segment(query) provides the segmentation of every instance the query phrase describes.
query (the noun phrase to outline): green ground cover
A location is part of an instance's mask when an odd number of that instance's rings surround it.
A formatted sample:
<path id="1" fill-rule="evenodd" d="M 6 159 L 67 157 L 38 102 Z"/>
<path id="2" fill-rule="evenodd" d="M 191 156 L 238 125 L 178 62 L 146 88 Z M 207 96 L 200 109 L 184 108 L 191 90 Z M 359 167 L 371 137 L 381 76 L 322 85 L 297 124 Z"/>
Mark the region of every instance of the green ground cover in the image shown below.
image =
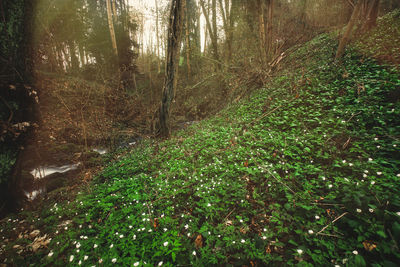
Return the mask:
<path id="1" fill-rule="evenodd" d="M 400 237 L 400 103 L 395 94 L 400 86 L 399 70 L 363 56 L 355 49 L 349 49 L 340 65 L 333 62 L 337 42 L 329 34 L 324 34 L 292 52 L 285 61 L 291 68 L 281 71 L 271 83 L 238 104 L 233 104 L 212 118 L 202 121 L 174 134 L 171 139 L 161 142 L 146 140 L 107 167 L 101 175 L 69 204 L 56 204 L 50 209 L 44 210 L 39 223 L 53 236 L 48 250 L 35 255 L 42 265 L 59 265 L 106 266 L 114 264 L 122 266 L 211 266 L 215 265 L 254 266 L 272 265 L 327 266 L 396 266 L 400 261 L 399 241 Z"/>

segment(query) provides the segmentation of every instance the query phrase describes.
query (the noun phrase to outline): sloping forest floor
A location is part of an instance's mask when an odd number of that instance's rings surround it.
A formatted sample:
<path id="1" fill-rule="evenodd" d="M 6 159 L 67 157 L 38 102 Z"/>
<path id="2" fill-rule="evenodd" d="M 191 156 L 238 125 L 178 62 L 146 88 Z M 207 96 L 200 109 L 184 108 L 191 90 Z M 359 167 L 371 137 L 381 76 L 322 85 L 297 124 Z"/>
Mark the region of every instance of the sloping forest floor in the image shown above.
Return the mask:
<path id="1" fill-rule="evenodd" d="M 89 184 L 83 184 L 75 200 L 49 203 L 39 211 L 12 215 L 1 221 L 1 260 L 6 264 L 21 266 L 28 264 L 50 266 L 70 265 L 105 266 L 116 264 L 122 266 L 204 266 L 221 265 L 244 266 L 285 265 L 314 266 L 397 266 L 400 261 L 400 72 L 399 68 L 400 42 L 400 11 L 395 11 L 380 19 L 378 27 L 348 48 L 342 62 L 336 64 L 333 60 L 337 46 L 337 34 L 323 34 L 304 45 L 292 48 L 277 72 L 269 83 L 238 103 L 230 105 L 215 116 L 176 132 L 170 139 L 163 141 L 144 139 L 134 149 L 126 149 L 113 156 L 114 160 Z"/>

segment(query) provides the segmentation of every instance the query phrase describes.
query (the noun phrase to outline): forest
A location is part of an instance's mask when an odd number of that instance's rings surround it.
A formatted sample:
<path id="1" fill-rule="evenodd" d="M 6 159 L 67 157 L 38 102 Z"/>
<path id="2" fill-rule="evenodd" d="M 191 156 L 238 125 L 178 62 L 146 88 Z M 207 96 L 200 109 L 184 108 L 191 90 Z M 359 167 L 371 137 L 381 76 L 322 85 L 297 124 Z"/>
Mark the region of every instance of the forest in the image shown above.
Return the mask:
<path id="1" fill-rule="evenodd" d="M 395 0 L 4 0 L 0 1 L 0 266 L 351 266 L 400 266 L 400 2 Z"/>

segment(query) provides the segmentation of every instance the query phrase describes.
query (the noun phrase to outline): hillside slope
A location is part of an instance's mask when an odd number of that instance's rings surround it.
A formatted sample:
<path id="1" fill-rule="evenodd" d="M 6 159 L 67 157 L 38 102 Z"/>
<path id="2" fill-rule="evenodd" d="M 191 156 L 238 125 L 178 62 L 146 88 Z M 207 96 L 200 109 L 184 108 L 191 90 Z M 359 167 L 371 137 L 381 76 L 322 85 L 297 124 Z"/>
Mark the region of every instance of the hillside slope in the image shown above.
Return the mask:
<path id="1" fill-rule="evenodd" d="M 333 62 L 337 41 L 327 33 L 292 51 L 285 61 L 287 67 L 282 69 L 270 83 L 239 103 L 231 105 L 214 117 L 196 124 L 176 133 L 171 139 L 161 142 L 146 140 L 111 163 L 97 179 L 80 194 L 75 202 L 68 204 L 57 204 L 42 213 L 43 219 L 34 223 L 52 237 L 49 250 L 39 250 L 31 259 L 45 265 L 81 264 L 85 266 L 118 264 L 129 266 L 180 265 L 210 266 L 215 265 L 260 266 L 267 265 L 338 266 L 394 266 L 400 262 L 399 240 L 400 236 L 400 104 L 399 99 L 400 73 L 396 66 L 380 63 L 363 55 L 354 48 L 348 49 L 341 65 Z M 22 264 L 27 258 L 14 254 L 14 264 Z M 399 22 L 398 11 L 390 15 L 395 24 Z M 3 225 L 6 230 L 14 226 L 9 222 Z"/>

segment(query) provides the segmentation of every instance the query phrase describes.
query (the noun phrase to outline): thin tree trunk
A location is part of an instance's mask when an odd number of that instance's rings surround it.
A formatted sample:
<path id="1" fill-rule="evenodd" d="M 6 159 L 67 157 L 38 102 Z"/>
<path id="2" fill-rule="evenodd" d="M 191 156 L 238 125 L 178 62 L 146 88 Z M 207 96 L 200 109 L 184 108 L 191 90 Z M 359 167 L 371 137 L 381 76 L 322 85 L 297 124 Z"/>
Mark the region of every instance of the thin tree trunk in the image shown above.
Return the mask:
<path id="1" fill-rule="evenodd" d="M 266 64 L 267 59 L 266 48 L 266 29 L 265 14 L 266 6 L 264 0 L 259 0 L 259 46 L 261 63 L 262 65 Z"/>
<path id="2" fill-rule="evenodd" d="M 212 37 L 213 49 L 215 54 L 215 58 L 218 62 L 219 60 L 218 41 L 217 28 L 217 15 L 216 4 L 216 0 L 212 0 L 212 28 L 213 26 Z M 218 63 L 217 67 L 219 68 L 220 66 Z"/>
<path id="3" fill-rule="evenodd" d="M 337 60 L 341 58 L 344 53 L 345 48 L 351 36 L 352 30 L 359 16 L 363 1 L 362 0 L 358 0 L 358 1 L 353 10 L 352 16 L 351 17 L 346 28 L 346 30 L 339 44 L 335 58 L 335 60 Z"/>
<path id="4" fill-rule="evenodd" d="M 116 5 L 115 1 L 117 0 L 111 0 L 112 6 L 113 16 L 113 20 L 115 24 L 117 21 L 117 16 Z"/>
<path id="5" fill-rule="evenodd" d="M 172 0 L 169 22 L 168 37 L 168 42 L 166 64 L 166 71 L 163 89 L 163 93 L 162 100 L 160 108 L 159 116 L 160 124 L 160 135 L 166 137 L 170 136 L 170 107 L 173 100 L 175 96 L 175 90 L 177 81 L 180 47 L 182 36 L 182 30 L 184 15 L 184 7 L 186 3 L 186 0 Z"/>
<path id="6" fill-rule="evenodd" d="M 185 32 L 186 50 L 186 55 L 187 71 L 187 75 L 188 79 L 190 79 L 191 73 L 190 56 L 190 47 L 189 30 L 189 25 L 188 12 L 188 8 L 189 7 L 185 6 L 185 11 L 186 9 L 185 16 L 185 25 L 186 23 Z"/>
<path id="7" fill-rule="evenodd" d="M 266 41 L 266 52 L 267 60 L 268 60 L 274 55 L 271 55 L 272 49 L 272 32 L 273 14 L 274 0 L 268 0 L 268 9 L 266 27 L 265 25 L 266 35 L 265 39 Z"/>
<path id="8" fill-rule="evenodd" d="M 160 50 L 159 33 L 159 15 L 158 4 L 158 0 L 155 0 L 156 12 L 156 33 L 157 51 L 157 67 L 158 75 L 161 71 L 160 54 Z"/>
<path id="9" fill-rule="evenodd" d="M 200 0 L 200 5 L 201 5 L 206 22 L 206 26 L 211 39 L 211 44 L 213 52 L 214 59 L 218 62 L 219 62 L 219 57 L 217 40 L 216 17 L 216 0 L 212 0 L 212 26 L 211 24 L 209 16 L 210 15 L 206 8 L 205 7 L 204 0 Z M 219 69 L 221 64 L 217 64 L 217 68 Z"/>
<path id="10" fill-rule="evenodd" d="M 115 34 L 113 21 L 112 16 L 111 4 L 111 0 L 106 0 L 107 7 L 107 11 L 109 28 L 112 44 L 113 49 L 116 60 L 118 57 L 118 51 L 117 47 Z"/>
<path id="11" fill-rule="evenodd" d="M 225 45 L 225 59 L 226 65 L 229 65 L 231 58 L 232 37 L 233 29 L 232 31 L 233 25 L 233 19 L 231 14 L 233 3 L 232 4 L 230 8 L 230 2 L 229 0 L 225 0 L 223 4 L 222 0 L 218 0 L 218 1 L 220 8 L 223 22 L 223 26 L 226 38 Z"/>

